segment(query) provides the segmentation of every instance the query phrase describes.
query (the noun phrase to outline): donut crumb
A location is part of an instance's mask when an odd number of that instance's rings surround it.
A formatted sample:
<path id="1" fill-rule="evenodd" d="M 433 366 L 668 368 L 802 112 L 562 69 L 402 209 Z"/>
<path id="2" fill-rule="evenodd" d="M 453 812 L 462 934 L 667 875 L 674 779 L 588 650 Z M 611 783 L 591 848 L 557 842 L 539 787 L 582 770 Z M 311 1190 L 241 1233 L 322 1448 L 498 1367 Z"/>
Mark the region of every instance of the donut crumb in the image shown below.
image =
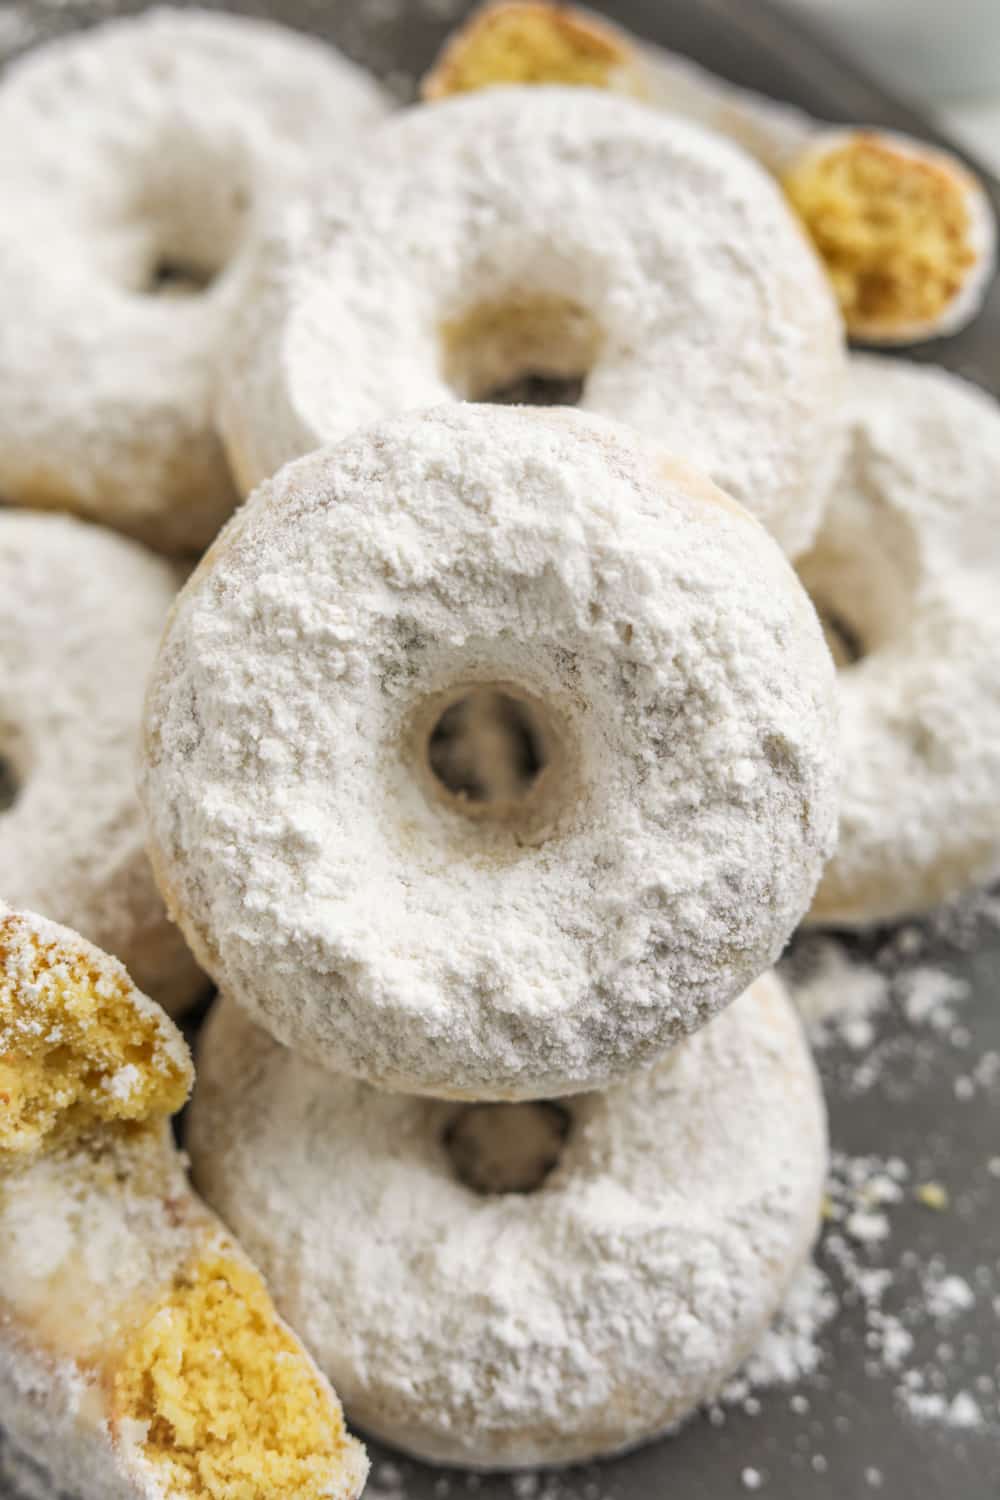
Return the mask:
<path id="1" fill-rule="evenodd" d="M 978 258 L 973 245 L 968 185 L 960 173 L 932 159 L 899 150 L 891 141 L 873 134 L 858 133 L 822 153 L 811 152 L 785 176 L 784 189 L 825 263 L 848 328 L 855 333 L 905 331 L 908 327 L 935 322 L 956 298 Z"/>
<path id="2" fill-rule="evenodd" d="M 598 18 L 566 6 L 534 3 L 500 3 L 481 8 L 449 41 L 422 85 L 423 98 L 431 100 L 500 84 L 554 84 L 603 88 L 642 96 L 647 92 L 637 53 L 620 34 Z"/>
<path id="3" fill-rule="evenodd" d="M 123 967 L 82 942 L 77 946 L 61 939 L 61 931 L 33 918 L 0 909 L 0 1162 L 22 1156 L 93 1125 L 126 1125 L 171 1115 L 184 1103 L 192 1075 L 186 1049 L 163 1015 L 136 991 Z"/>
<path id="4" fill-rule="evenodd" d="M 145 1426 L 144 1455 L 166 1481 L 171 1496 L 239 1500 L 251 1495 L 293 1495 L 305 1500 L 354 1495 L 360 1490 L 364 1466 L 361 1451 L 345 1431 L 342 1413 L 297 1343 L 277 1318 L 262 1280 L 255 1271 L 225 1255 L 210 1250 L 186 1268 L 129 1343 L 114 1378 L 115 1423 L 134 1422 Z M 334 1488 L 330 1482 L 334 1474 L 342 1481 Z"/>

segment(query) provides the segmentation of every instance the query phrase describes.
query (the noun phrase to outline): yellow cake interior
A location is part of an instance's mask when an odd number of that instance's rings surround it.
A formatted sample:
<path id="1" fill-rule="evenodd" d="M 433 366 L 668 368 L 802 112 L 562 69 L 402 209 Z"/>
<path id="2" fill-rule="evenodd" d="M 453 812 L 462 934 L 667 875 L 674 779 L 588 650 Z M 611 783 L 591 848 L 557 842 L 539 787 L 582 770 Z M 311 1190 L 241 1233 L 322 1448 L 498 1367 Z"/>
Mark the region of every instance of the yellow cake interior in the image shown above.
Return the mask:
<path id="1" fill-rule="evenodd" d="M 82 942 L 79 946 L 50 937 L 29 919 L 11 912 L 0 918 L 0 1164 L 98 1123 L 131 1122 L 167 1116 L 182 1106 L 190 1084 L 190 1066 L 185 1049 L 155 1008 L 140 1000 L 125 971 Z"/>
<path id="2" fill-rule="evenodd" d="M 824 261 L 849 329 L 858 332 L 904 330 L 911 326 L 934 322 L 956 297 L 977 257 L 972 242 L 967 185 L 959 174 L 934 160 L 901 151 L 883 137 L 860 133 L 823 152 L 810 153 L 786 175 L 784 188 Z"/>
<path id="3" fill-rule="evenodd" d="M 131 1420 L 147 1428 L 142 1450 L 169 1493 L 212 1500 L 259 1500 L 263 1496 L 296 1496 L 300 1500 L 318 1500 L 331 1495 L 331 1475 L 343 1470 L 345 1496 L 359 1490 L 365 1464 L 359 1446 L 346 1434 L 341 1411 L 297 1343 L 278 1320 L 262 1280 L 248 1265 L 211 1249 L 188 1266 L 130 1339 L 112 1380 L 115 1426 Z"/>
<path id="4" fill-rule="evenodd" d="M 430 99 L 470 91 L 498 84 L 528 84 L 551 83 L 613 89 L 636 94 L 643 92 L 641 73 L 633 52 L 614 31 L 570 8 L 537 3 L 492 5 L 479 13 L 449 44 L 443 58 L 425 82 L 424 95 Z"/>

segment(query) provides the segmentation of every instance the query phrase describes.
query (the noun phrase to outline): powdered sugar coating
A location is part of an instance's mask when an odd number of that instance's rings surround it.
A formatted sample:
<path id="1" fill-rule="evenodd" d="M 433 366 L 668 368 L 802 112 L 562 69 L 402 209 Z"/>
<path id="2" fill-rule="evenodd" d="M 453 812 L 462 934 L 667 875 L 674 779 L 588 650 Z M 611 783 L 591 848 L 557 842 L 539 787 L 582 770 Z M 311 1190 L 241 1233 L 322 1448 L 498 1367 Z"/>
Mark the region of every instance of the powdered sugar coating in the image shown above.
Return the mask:
<path id="1" fill-rule="evenodd" d="M 1000 411 L 989 395 L 943 370 L 866 355 L 853 358 L 848 399 L 849 453 L 815 549 L 799 566 L 813 597 L 852 626 L 867 653 L 837 676 L 844 769 L 839 844 L 819 886 L 810 920 L 860 926 L 925 910 L 1000 870 L 1000 605 L 997 594 L 996 498 L 1000 481 Z"/>
<path id="2" fill-rule="evenodd" d="M 257 232 L 253 216 L 300 181 L 305 170 L 383 112 L 381 94 L 364 73 L 329 47 L 266 23 L 196 11 L 158 10 L 50 44 L 12 66 L 0 87 L 0 192 L 6 207 L 0 227 L 0 492 L 17 503 L 74 510 L 102 520 L 167 551 L 205 546 L 235 505 L 235 493 L 211 416 L 218 349 L 239 295 L 240 270 Z M 160 262 L 216 277 L 202 292 L 166 296 L 146 294 Z"/>
<path id="3" fill-rule="evenodd" d="M 752 518 L 708 483 L 620 427 L 576 414 L 454 405 L 394 419 L 285 468 L 236 518 L 178 599 L 150 685 L 141 786 L 161 885 L 190 942 L 218 981 L 281 1039 L 330 1065 L 381 1085 L 454 1097 L 537 1097 L 602 1086 L 656 1056 L 741 992 L 775 958 L 807 906 L 835 832 L 833 670 L 814 613 L 777 546 Z M 522 822 L 469 816 L 467 806 L 437 795 L 423 749 L 437 709 L 474 684 L 502 684 L 541 707 L 559 744 L 550 775 Z"/>
<path id="4" fill-rule="evenodd" d="M 216 1009 L 203 1040 L 189 1141 L 198 1185 L 263 1265 L 278 1302 L 336 1384 L 356 1422 L 396 1445 L 435 1461 L 487 1468 L 570 1462 L 636 1444 L 665 1430 L 714 1393 L 748 1353 L 777 1309 L 816 1232 L 825 1167 L 825 1128 L 821 1092 L 798 1023 L 779 983 L 769 975 L 719 1017 L 649 1070 L 606 1093 L 570 1099 L 570 1132 L 559 1162 L 535 1193 L 480 1196 L 456 1180 L 444 1140 L 456 1106 L 387 1093 L 335 1076 L 277 1045 L 226 1000 Z"/>
<path id="5" fill-rule="evenodd" d="M 574 88 L 504 87 L 405 112 L 379 129 L 351 178 L 339 180 L 336 202 L 320 200 L 311 215 L 298 215 L 262 252 L 229 347 L 220 396 L 220 423 L 239 483 L 248 490 L 290 459 L 391 412 L 484 393 L 449 369 L 445 330 L 494 306 L 568 297 L 597 326 L 594 347 L 586 351 L 582 408 L 630 423 L 699 467 L 759 516 L 791 555 L 804 549 L 814 532 L 835 466 L 842 351 L 841 323 L 823 274 L 774 182 L 729 142 L 625 98 Z"/>
<path id="6" fill-rule="evenodd" d="M 144 825 L 135 789 L 136 757 L 144 687 L 179 579 L 174 569 L 136 544 L 71 518 L 0 509 L 0 757 L 16 792 L 13 804 L 0 810 L 0 895 L 13 905 L 36 910 L 71 927 L 121 959 L 140 988 L 175 1013 L 193 999 L 205 982 L 179 931 L 167 916 L 146 856 Z"/>

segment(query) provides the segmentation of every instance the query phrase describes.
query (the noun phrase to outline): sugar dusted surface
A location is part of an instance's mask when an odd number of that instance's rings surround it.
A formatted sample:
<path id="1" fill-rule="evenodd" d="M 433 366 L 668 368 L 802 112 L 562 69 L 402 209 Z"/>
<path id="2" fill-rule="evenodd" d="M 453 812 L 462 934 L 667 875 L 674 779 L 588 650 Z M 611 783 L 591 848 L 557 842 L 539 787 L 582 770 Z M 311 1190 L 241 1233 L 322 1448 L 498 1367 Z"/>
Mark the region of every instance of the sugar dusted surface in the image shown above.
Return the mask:
<path id="1" fill-rule="evenodd" d="M 0 895 L 12 905 L 42 912 L 76 930 L 123 961 L 139 987 L 173 1012 L 193 999 L 205 982 L 177 929 L 168 918 L 146 857 L 143 820 L 135 790 L 136 761 L 144 690 L 166 616 L 180 580 L 177 571 L 136 544 L 67 517 L 4 509 L 0 511 L 0 756 L 11 768 L 20 791 L 12 806 L 0 812 Z"/>
<path id="2" fill-rule="evenodd" d="M 562 1102 L 573 1118 L 562 1159 L 535 1194 L 480 1197 L 455 1179 L 442 1139 L 454 1106 L 381 1092 L 333 1075 L 275 1044 L 226 1000 L 215 1015 L 205 1037 L 189 1142 L 200 1188 L 240 1234 L 267 1273 L 280 1306 L 309 1343 L 358 1422 L 403 1448 L 440 1460 L 484 1467 L 569 1461 L 631 1445 L 671 1425 L 717 1390 L 759 1337 L 805 1258 L 816 1229 L 825 1165 L 825 1132 L 821 1094 L 794 1015 L 778 982 L 769 977 L 654 1068 L 609 1091 Z"/>
<path id="3" fill-rule="evenodd" d="M 750 516 L 623 429 L 572 413 L 554 418 L 512 409 L 450 406 L 393 421 L 289 467 L 247 505 L 179 598 L 150 688 L 142 784 L 161 881 L 178 918 L 213 975 L 282 1039 L 334 1067 L 391 1087 L 460 1096 L 529 1097 L 602 1086 L 656 1055 L 742 991 L 777 955 L 805 908 L 834 834 L 836 781 L 832 672 L 815 617 L 778 548 Z M 573 750 L 541 838 L 467 818 L 427 797 L 406 727 L 416 707 L 454 683 L 512 681 L 560 717 Z"/>
<path id="4" fill-rule="evenodd" d="M 624 98 L 573 88 L 513 87 L 486 91 L 398 115 L 376 132 L 354 175 L 270 237 L 230 343 L 220 404 L 220 423 L 238 480 L 247 491 L 290 459 L 392 412 L 455 398 L 442 372 L 439 327 L 496 300 L 572 294 L 603 331 L 603 345 L 587 377 L 581 406 L 646 431 L 701 468 L 757 514 L 793 556 L 807 545 L 817 524 L 837 453 L 837 398 L 844 365 L 840 323 L 824 276 L 776 186 L 755 163 L 723 138 Z"/>
<path id="5" fill-rule="evenodd" d="M 998 599 L 995 502 L 1000 471 L 1000 409 L 985 392 L 942 370 L 867 356 L 854 356 L 848 394 L 849 450 L 813 555 L 799 563 L 814 593 L 837 563 L 846 607 L 869 592 L 874 568 L 880 569 L 879 595 L 888 598 L 898 585 L 901 604 L 880 627 L 869 654 L 839 673 L 840 733 L 844 765 L 839 844 L 822 878 L 810 919 L 860 926 L 926 910 L 997 873 L 1000 861 L 1000 611 Z"/>
<path id="6" fill-rule="evenodd" d="M 237 501 L 211 415 L 217 360 L 256 234 L 255 215 L 271 210 L 314 166 L 383 114 L 382 93 L 368 76 L 329 46 L 268 23 L 207 12 L 156 9 L 42 46 L 9 68 L 0 87 L 0 191 L 7 206 L 0 229 L 0 492 L 20 503 L 77 510 L 173 553 L 206 546 Z M 161 260 L 220 275 L 200 294 L 147 295 L 147 282 Z"/>

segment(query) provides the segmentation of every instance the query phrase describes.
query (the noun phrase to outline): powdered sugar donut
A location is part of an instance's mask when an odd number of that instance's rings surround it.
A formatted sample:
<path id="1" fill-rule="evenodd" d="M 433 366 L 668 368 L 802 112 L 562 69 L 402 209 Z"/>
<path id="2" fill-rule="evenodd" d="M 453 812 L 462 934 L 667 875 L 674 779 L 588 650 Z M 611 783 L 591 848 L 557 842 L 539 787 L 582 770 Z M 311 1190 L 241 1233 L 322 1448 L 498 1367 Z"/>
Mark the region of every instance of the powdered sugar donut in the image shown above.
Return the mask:
<path id="1" fill-rule="evenodd" d="M 149 688 L 142 783 L 154 859 L 174 913 L 215 978 L 282 1039 L 329 1065 L 386 1086 L 457 1097 L 541 1097 L 604 1085 L 652 1058 L 735 996 L 774 959 L 807 906 L 834 834 L 833 672 L 813 610 L 776 545 L 753 519 L 708 483 L 617 426 L 578 415 L 455 404 L 397 418 L 287 467 L 237 516 L 178 599 Z M 492 771 L 477 790 L 449 750 L 457 705 L 486 696 L 512 737 L 513 776 L 500 789 Z"/>
<path id="2" fill-rule="evenodd" d="M 206 983 L 178 930 L 168 918 L 146 857 L 143 821 L 135 790 L 135 765 L 144 687 L 179 579 L 169 565 L 131 542 L 71 518 L 0 509 L 0 891 L 12 902 L 42 910 L 84 932 L 126 962 L 145 991 L 176 1012 Z"/>
<path id="3" fill-rule="evenodd" d="M 0 226 L 0 493 L 18 504 L 69 509 L 102 520 L 167 551 L 204 547 L 235 505 L 235 492 L 210 413 L 218 350 L 239 294 L 240 268 L 255 239 L 254 217 L 261 204 L 288 191 L 308 166 L 382 112 L 381 95 L 365 74 L 330 48 L 265 23 L 201 12 L 162 10 L 53 43 L 12 66 L 0 87 L 0 189 L 5 207 Z"/>
<path id="4" fill-rule="evenodd" d="M 997 599 L 996 495 L 1000 481 L 1000 414 L 994 401 L 975 387 L 939 369 L 860 355 L 852 360 L 848 411 L 851 438 L 847 460 L 814 551 L 801 561 L 800 572 L 831 632 L 842 666 L 838 679 L 844 769 L 839 843 L 819 885 L 811 920 L 859 925 L 921 911 L 1000 870 L 1000 606 Z"/>
<path id="5" fill-rule="evenodd" d="M 647 1071 L 606 1093 L 540 1103 L 455 1105 L 387 1093 L 333 1075 L 276 1044 L 226 1000 L 215 1010 L 203 1040 L 188 1140 L 200 1189 L 262 1264 L 280 1308 L 305 1339 L 360 1426 L 426 1459 L 469 1466 L 500 1467 L 571 1462 L 618 1450 L 660 1434 L 713 1394 L 748 1353 L 777 1309 L 815 1234 L 825 1171 L 824 1114 L 819 1086 L 796 1016 L 776 979 L 767 975 L 726 1012 Z"/>
<path id="6" fill-rule="evenodd" d="M 378 131 L 351 178 L 338 183 L 338 200 L 294 221 L 263 250 L 229 348 L 220 394 L 220 422 L 238 481 L 249 490 L 284 462 L 390 412 L 456 398 L 478 400 L 533 375 L 577 382 L 583 409 L 620 419 L 666 443 L 754 511 L 791 555 L 804 549 L 815 529 L 836 460 L 837 402 L 843 359 L 840 319 L 819 265 L 773 180 L 733 145 L 689 123 L 657 113 L 629 99 L 574 88 L 510 87 L 464 96 L 401 114 Z"/>

